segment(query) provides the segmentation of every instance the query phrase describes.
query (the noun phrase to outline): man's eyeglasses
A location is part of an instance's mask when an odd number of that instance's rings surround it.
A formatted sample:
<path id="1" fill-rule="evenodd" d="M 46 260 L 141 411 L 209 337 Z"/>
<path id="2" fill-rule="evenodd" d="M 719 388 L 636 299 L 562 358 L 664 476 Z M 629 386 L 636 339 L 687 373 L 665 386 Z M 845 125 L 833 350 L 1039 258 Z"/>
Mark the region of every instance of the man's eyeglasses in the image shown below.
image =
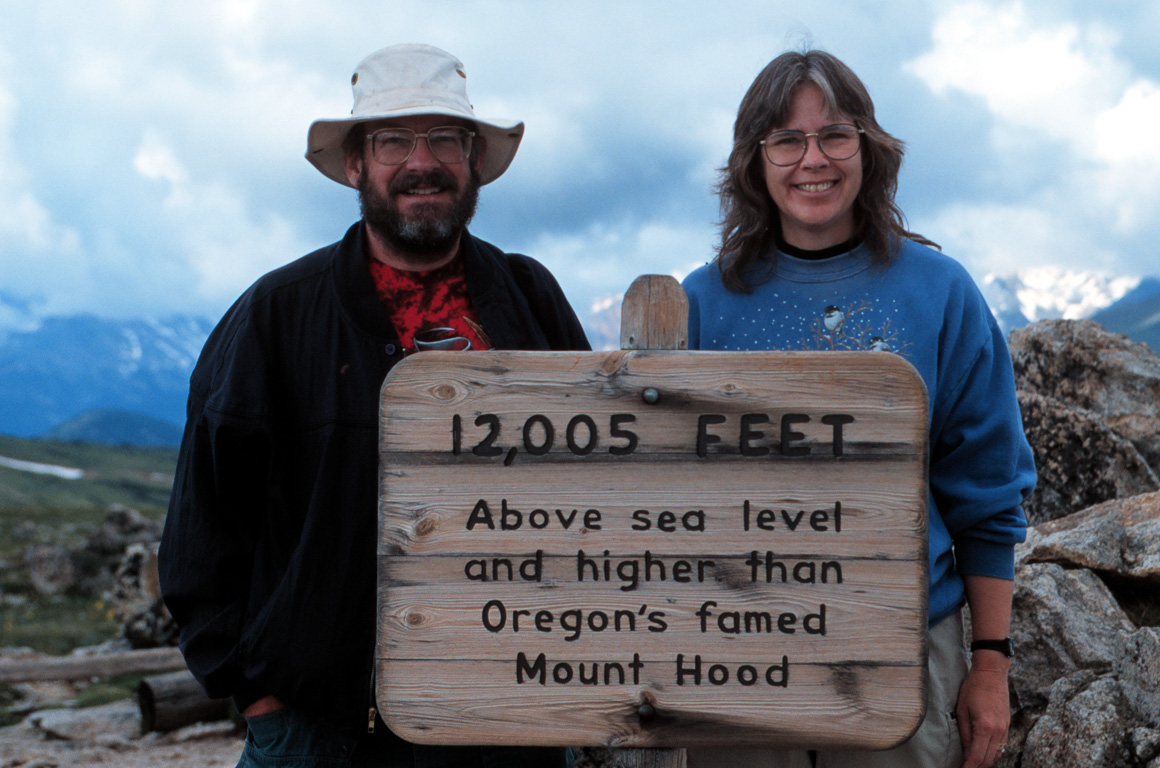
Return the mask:
<path id="1" fill-rule="evenodd" d="M 781 130 L 772 132 L 767 138 L 759 142 L 764 148 L 765 157 L 775 166 L 791 166 L 802 160 L 806 153 L 809 138 L 814 136 L 821 152 L 831 160 L 845 160 L 856 154 L 860 147 L 860 136 L 865 131 L 853 125 L 837 124 L 823 127 L 817 132 L 808 134 L 795 130 Z"/>
<path id="2" fill-rule="evenodd" d="M 432 155 L 442 163 L 453 164 L 464 161 L 470 153 L 475 133 L 465 128 L 457 126 L 431 128 L 427 133 L 421 134 L 406 128 L 384 128 L 366 136 L 371 145 L 372 155 L 377 162 L 388 165 L 395 165 L 405 163 L 412 154 L 420 138 L 425 140 Z"/>

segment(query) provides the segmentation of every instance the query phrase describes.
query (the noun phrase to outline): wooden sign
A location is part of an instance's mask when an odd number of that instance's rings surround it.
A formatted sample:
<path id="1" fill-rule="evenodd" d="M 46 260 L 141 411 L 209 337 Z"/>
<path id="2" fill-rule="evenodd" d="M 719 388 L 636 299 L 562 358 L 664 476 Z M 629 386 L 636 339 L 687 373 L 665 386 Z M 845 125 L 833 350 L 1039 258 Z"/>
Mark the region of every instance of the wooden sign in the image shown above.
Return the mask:
<path id="1" fill-rule="evenodd" d="M 402 737 L 420 743 L 647 746 L 766 745 L 783 747 L 886 748 L 904 740 L 918 725 L 924 712 L 927 583 L 926 468 L 927 405 L 924 384 L 911 366 L 891 353 L 621 351 L 608 353 L 424 352 L 396 365 L 384 385 L 382 403 L 377 700 L 387 722 Z"/>

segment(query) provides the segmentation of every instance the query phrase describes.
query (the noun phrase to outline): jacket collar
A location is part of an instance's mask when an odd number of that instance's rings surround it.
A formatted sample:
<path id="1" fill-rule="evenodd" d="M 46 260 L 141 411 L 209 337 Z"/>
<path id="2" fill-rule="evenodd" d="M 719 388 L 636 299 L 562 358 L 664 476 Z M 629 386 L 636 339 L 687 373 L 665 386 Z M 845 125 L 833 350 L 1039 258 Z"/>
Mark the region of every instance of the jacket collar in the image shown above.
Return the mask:
<path id="1" fill-rule="evenodd" d="M 516 322 L 513 317 L 530 319 L 531 311 L 523 295 L 514 286 L 508 269 L 498 260 L 503 255 L 499 250 L 474 238 L 465 228 L 460 245 L 460 256 L 463 260 L 469 295 L 484 328 L 496 348 L 533 348 L 547 344 L 536 323 Z M 363 222 L 359 221 L 351 226 L 337 246 L 333 272 L 336 291 L 341 305 L 356 325 L 368 334 L 398 344 L 398 334 L 379 298 L 367 265 L 367 238 Z"/>

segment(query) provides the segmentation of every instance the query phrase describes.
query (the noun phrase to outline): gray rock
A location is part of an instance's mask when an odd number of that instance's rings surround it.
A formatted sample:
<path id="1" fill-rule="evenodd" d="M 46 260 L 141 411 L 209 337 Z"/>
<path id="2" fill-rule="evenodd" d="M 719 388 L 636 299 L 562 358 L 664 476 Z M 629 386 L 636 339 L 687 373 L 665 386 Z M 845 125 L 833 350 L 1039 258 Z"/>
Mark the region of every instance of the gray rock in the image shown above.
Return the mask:
<path id="1" fill-rule="evenodd" d="M 1025 432 L 1034 452 L 1038 477 L 1037 488 L 1023 506 L 1030 524 L 1035 525 L 1067 515 L 1109 500 L 1160 490 L 1160 480 L 1133 444 L 1110 428 L 1097 414 L 1073 407 L 1062 401 L 1027 390 L 1019 390 L 1018 395 Z"/>
<path id="2" fill-rule="evenodd" d="M 4 706 L 2 711 L 9 716 L 24 716 L 51 706 L 72 706 L 78 693 L 78 686 L 70 681 L 40 681 L 11 684 L 10 689 L 14 695 L 14 700 Z"/>
<path id="3" fill-rule="evenodd" d="M 115 574 L 114 585 L 108 596 L 114 608 L 114 616 L 121 628 L 121 635 L 135 648 L 147 648 L 175 644 L 177 637 L 177 627 L 162 599 L 158 576 L 157 543 L 144 544 L 132 544 L 127 547 Z"/>
<path id="4" fill-rule="evenodd" d="M 121 751 L 136 748 L 136 743 L 120 735 L 109 733 L 105 733 L 95 737 L 94 744 L 97 746 L 116 751 Z"/>
<path id="5" fill-rule="evenodd" d="M 1071 569 L 1083 568 L 1149 583 L 1154 583 L 1160 596 L 1160 493 L 1148 493 L 1125 499 L 1113 500 L 1044 524 L 1028 531 L 1027 542 L 1018 548 L 1019 563 L 1054 562 Z"/>
<path id="6" fill-rule="evenodd" d="M 26 542 L 30 542 L 35 540 L 40 537 L 41 533 L 40 528 L 34 521 L 26 520 L 20 523 L 12 532 L 12 537 L 15 541 Z"/>
<path id="7" fill-rule="evenodd" d="M 1038 322 L 1011 332 L 1009 342 L 1018 386 L 1098 414 L 1115 431 L 1132 442 L 1154 469 L 1160 468 L 1160 358 L 1145 344 L 1130 341 L 1126 336 L 1108 332 L 1092 320 L 1050 320 Z"/>
<path id="8" fill-rule="evenodd" d="M 1133 754 L 1138 761 L 1143 764 L 1156 757 L 1160 757 L 1160 731 L 1156 728 L 1142 728 L 1134 728 L 1130 735 Z"/>
<path id="9" fill-rule="evenodd" d="M 46 544 L 28 547 L 25 557 L 29 581 L 39 595 L 54 595 L 62 593 L 76 583 L 76 568 L 69 552 L 64 547 L 54 544 Z"/>
<path id="10" fill-rule="evenodd" d="M 130 544 L 150 544 L 159 540 L 164 522 L 150 520 L 136 510 L 119 504 L 112 504 L 106 510 L 105 523 L 89 537 L 85 548 L 96 555 L 119 559 Z"/>
<path id="11" fill-rule="evenodd" d="M 1011 631 L 1018 651 L 1011 669 L 1010 682 L 1016 706 L 1040 709 L 1046 706 L 1051 687 L 1059 679 L 1079 671 L 1089 671 L 1096 674 L 1118 673 L 1129 654 L 1126 639 L 1138 631 L 1118 604 L 1106 585 L 1092 572 L 1085 570 L 1067 570 L 1053 563 L 1038 563 L 1017 567 Z"/>
<path id="12" fill-rule="evenodd" d="M 141 721 L 139 709 L 133 701 L 122 701 L 83 709 L 65 709 L 47 710 L 34 713 L 27 718 L 27 722 L 44 732 L 49 737 L 87 743 L 96 743 L 99 738 L 129 740 L 137 738 L 141 735 Z"/>
<path id="13" fill-rule="evenodd" d="M 239 726 L 230 720 L 221 720 L 216 722 L 204 723 L 198 723 L 184 727 L 167 734 L 166 740 L 173 743 L 193 742 L 235 734 L 239 732 Z"/>
<path id="14" fill-rule="evenodd" d="M 1153 728 L 1160 728 L 1160 628 L 1146 627 L 1129 637 L 1125 645 L 1125 655 L 1120 670 L 1120 677 L 1126 697 L 1138 722 Z"/>
<path id="15" fill-rule="evenodd" d="M 1023 748 L 1022 764 L 1023 768 L 1120 768 L 1131 765 L 1131 728 L 1124 725 L 1132 720 L 1119 681 L 1109 676 L 1100 676 L 1087 669 L 1058 680 L 1052 687 L 1046 711 L 1029 733 Z"/>
<path id="16" fill-rule="evenodd" d="M 163 522 L 148 519 L 137 510 L 118 504 L 107 506 L 104 523 L 89 535 L 84 545 L 78 548 L 72 553 L 79 570 L 78 589 L 87 595 L 102 596 L 114 588 L 115 575 L 127 548 L 133 545 L 152 545 L 159 540 Z"/>
<path id="17" fill-rule="evenodd" d="M 1135 625 L 1099 574 L 1151 584 L 1156 570 L 1150 563 L 1158 544 L 1153 532 L 1156 494 L 1112 503 L 1043 525 L 1030 533 L 1028 543 L 1018 548 L 1011 633 L 1019 649 L 1011 667 L 1010 682 L 1014 714 L 1009 735 L 1010 750 L 1000 767 L 1149 766 L 1157 757 L 1153 736 L 1160 723 L 1160 628 Z"/>

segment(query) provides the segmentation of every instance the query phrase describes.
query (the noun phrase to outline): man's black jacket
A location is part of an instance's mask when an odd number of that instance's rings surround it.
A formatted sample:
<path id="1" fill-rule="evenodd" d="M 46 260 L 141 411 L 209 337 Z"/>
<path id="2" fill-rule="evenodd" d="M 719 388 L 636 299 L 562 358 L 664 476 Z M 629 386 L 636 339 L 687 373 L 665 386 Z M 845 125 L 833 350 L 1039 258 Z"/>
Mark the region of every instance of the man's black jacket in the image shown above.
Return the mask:
<path id="1" fill-rule="evenodd" d="M 260 278 L 231 308 L 209 338 L 192 375 L 186 426 L 159 558 L 164 600 L 180 626 L 181 646 L 190 669 L 213 697 L 233 696 L 239 708 L 270 694 L 343 727 L 365 722 L 372 695 L 371 674 L 375 638 L 378 459 L 377 434 L 380 387 L 389 369 L 403 358 L 397 334 L 376 293 L 365 260 L 363 225 L 359 222 L 339 241 Z M 584 332 L 553 276 L 533 259 L 498 249 L 465 233 L 461 247 L 471 302 L 495 349 L 588 350 Z"/>

